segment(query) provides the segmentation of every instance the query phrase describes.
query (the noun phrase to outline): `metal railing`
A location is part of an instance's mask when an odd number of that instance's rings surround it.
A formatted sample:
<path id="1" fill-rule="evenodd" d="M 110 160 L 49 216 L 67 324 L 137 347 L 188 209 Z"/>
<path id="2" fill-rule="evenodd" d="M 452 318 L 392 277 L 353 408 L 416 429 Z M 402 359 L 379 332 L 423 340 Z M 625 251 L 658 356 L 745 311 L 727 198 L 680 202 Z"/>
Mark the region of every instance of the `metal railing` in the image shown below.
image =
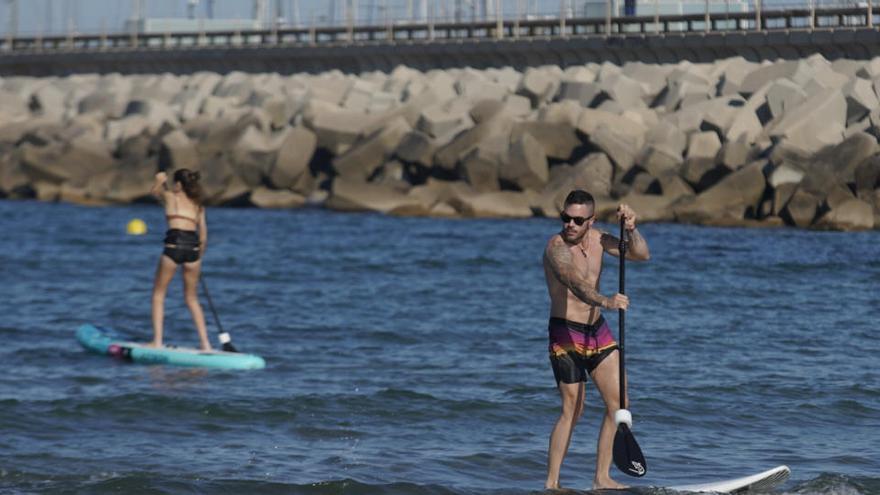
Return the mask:
<path id="1" fill-rule="evenodd" d="M 878 21 L 871 2 L 858 6 L 815 6 L 811 4 L 763 9 L 759 0 L 746 11 L 722 12 L 710 11 L 710 2 L 706 0 L 704 13 L 661 15 L 614 16 L 609 1 L 606 17 L 566 17 L 527 19 L 499 17 L 493 21 L 458 22 L 390 23 L 379 25 L 356 25 L 224 31 L 207 31 L 164 33 L 70 34 L 51 36 L 7 36 L 0 39 L 0 54 L 45 52 L 50 51 L 97 51 L 151 49 L 187 49 L 233 47 L 307 46 L 382 43 L 449 42 L 588 36 L 610 36 L 639 33 L 667 34 L 671 33 L 856 28 L 874 28 Z"/>

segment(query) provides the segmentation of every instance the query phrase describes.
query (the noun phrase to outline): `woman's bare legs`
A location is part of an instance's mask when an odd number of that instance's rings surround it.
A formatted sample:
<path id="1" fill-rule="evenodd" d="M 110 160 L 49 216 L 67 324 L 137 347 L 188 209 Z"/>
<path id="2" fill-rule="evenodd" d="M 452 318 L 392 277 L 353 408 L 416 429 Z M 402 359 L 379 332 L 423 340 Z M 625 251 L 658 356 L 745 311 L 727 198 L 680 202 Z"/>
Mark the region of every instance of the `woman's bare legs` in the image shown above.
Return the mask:
<path id="1" fill-rule="evenodd" d="M 176 271 L 177 265 L 168 257 L 163 254 L 160 258 L 156 271 L 152 296 L 152 320 L 154 335 L 152 342 L 149 345 L 160 348 L 163 344 L 164 312 L 164 301 L 167 293 L 168 287 Z"/>
<path id="2" fill-rule="evenodd" d="M 190 311 L 199 336 L 200 344 L 202 350 L 211 350 L 212 346 L 208 338 L 205 320 L 203 312 L 198 296 L 198 285 L 200 274 L 201 260 L 195 262 L 183 264 L 184 293 L 184 297 L 186 304 Z"/>

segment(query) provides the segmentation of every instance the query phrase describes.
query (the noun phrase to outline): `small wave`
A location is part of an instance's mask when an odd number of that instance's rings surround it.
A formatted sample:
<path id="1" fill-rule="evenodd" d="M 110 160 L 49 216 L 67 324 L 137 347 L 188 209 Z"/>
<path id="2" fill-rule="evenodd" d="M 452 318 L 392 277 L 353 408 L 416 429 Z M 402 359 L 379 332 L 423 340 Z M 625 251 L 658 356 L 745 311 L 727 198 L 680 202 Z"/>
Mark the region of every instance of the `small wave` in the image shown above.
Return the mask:
<path id="1" fill-rule="evenodd" d="M 784 495 L 876 495 L 880 494 L 880 477 L 852 477 L 840 474 L 825 473 L 811 480 L 799 483 L 782 494 Z"/>
<path id="2" fill-rule="evenodd" d="M 169 477 L 161 473 L 142 473 L 120 474 L 111 472 L 92 475 L 79 475 L 49 476 L 32 473 L 0 471 L 0 490 L 13 492 L 68 494 L 165 493 L 239 493 L 322 495 L 326 494 L 341 495 L 468 495 L 478 493 L 432 484 L 422 485 L 410 482 L 366 483 L 350 479 L 329 480 L 310 483 L 292 483 L 260 479 L 222 479 L 208 480 L 197 477 Z"/>

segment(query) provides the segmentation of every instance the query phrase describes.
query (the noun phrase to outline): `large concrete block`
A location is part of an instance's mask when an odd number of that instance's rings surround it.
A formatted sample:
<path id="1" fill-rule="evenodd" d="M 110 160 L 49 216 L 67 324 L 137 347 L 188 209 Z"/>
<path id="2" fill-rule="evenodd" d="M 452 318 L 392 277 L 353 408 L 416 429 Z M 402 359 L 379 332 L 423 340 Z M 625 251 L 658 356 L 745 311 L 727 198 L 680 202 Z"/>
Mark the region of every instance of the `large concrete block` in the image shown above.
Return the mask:
<path id="1" fill-rule="evenodd" d="M 767 84 L 777 80 L 785 78 L 798 85 L 803 85 L 815 74 L 815 69 L 803 60 L 795 60 L 793 61 L 781 61 L 757 68 L 749 73 L 743 80 L 740 91 L 745 94 L 750 94 L 755 92 Z"/>
<path id="2" fill-rule="evenodd" d="M 311 79 L 308 84 L 310 98 L 328 103 L 334 106 L 339 106 L 342 102 L 351 86 L 353 85 L 353 80 L 342 76 L 329 74 L 316 77 Z"/>
<path id="3" fill-rule="evenodd" d="M 400 159 L 407 163 L 413 163 L 418 164 L 424 167 L 431 167 L 433 163 L 433 157 L 437 149 L 437 143 L 432 137 L 425 133 L 417 130 L 412 130 L 403 137 L 394 154 Z"/>
<path id="4" fill-rule="evenodd" d="M 261 208 L 286 209 L 302 207 L 305 204 L 306 198 L 300 194 L 287 190 L 275 190 L 267 188 L 263 186 L 259 186 L 250 192 L 250 202 L 254 205 Z"/>
<path id="5" fill-rule="evenodd" d="M 560 82 L 558 77 L 549 70 L 545 68 L 529 68 L 524 73 L 517 92 L 522 95 L 528 97 L 531 101 L 534 109 L 552 100 L 558 90 Z"/>
<path id="6" fill-rule="evenodd" d="M 471 70 L 467 70 L 457 77 L 455 85 L 459 95 L 473 101 L 478 101 L 486 99 L 494 99 L 499 100 L 509 92 L 505 85 L 489 80 L 484 74 Z"/>
<path id="7" fill-rule="evenodd" d="M 232 98 L 238 105 L 246 102 L 255 88 L 253 76 L 239 71 L 233 71 L 223 76 L 221 80 L 216 86 L 212 95 L 224 98 Z"/>
<path id="8" fill-rule="evenodd" d="M 303 115 L 303 124 L 314 131 L 318 141 L 318 147 L 325 149 L 334 155 L 339 156 L 349 149 L 360 137 L 364 129 L 371 123 L 362 113 L 343 110 L 335 110 L 326 106 L 310 101 L 307 105 Z"/>
<path id="9" fill-rule="evenodd" d="M 226 97 L 220 97 L 209 95 L 202 100 L 197 114 L 210 118 L 218 118 L 225 115 L 238 107 L 239 105 L 238 101 L 234 98 Z"/>
<path id="10" fill-rule="evenodd" d="M 782 212 L 782 217 L 791 225 L 803 228 L 810 226 L 815 218 L 819 207 L 821 203 L 821 199 L 814 194 L 801 189 L 797 189 L 786 204 Z"/>
<path id="11" fill-rule="evenodd" d="M 160 102 L 169 103 L 173 100 L 174 96 L 181 92 L 184 88 L 186 80 L 173 74 L 166 73 L 159 75 L 152 75 L 133 81 L 132 90 L 132 94 L 141 99 L 150 100 L 155 100 Z"/>
<path id="12" fill-rule="evenodd" d="M 583 107 L 575 101 L 571 100 L 564 100 L 559 102 L 549 104 L 541 108 L 538 112 L 538 121 L 553 124 L 565 124 L 572 127 L 576 127 L 580 118 Z"/>
<path id="13" fill-rule="evenodd" d="M 843 139 L 843 132 L 845 128 L 847 105 L 844 97 L 840 90 L 833 89 L 822 91 L 811 97 L 784 115 L 769 131 L 770 136 L 779 139 L 786 139 L 793 145 L 807 151 L 817 151 L 825 146 L 840 143 Z"/>
<path id="14" fill-rule="evenodd" d="M 675 216 L 671 207 L 676 198 L 670 196 L 649 194 L 630 193 L 620 199 L 620 202 L 629 206 L 637 213 L 639 221 L 643 223 L 656 222 L 670 222 L 674 220 Z"/>
<path id="15" fill-rule="evenodd" d="M 574 101 L 584 107 L 590 107 L 603 92 L 599 84 L 594 82 L 574 81 L 569 80 L 562 81 L 558 98 L 563 101 L 568 100 Z"/>
<path id="16" fill-rule="evenodd" d="M 518 122 L 514 125 L 511 140 L 515 141 L 527 132 L 542 146 L 547 157 L 562 160 L 568 160 L 572 155 L 575 149 L 583 144 L 577 135 L 575 127 L 565 123 L 555 123 L 533 122 Z"/>
<path id="17" fill-rule="evenodd" d="M 590 142 L 600 150 L 607 154 L 618 168 L 618 172 L 622 175 L 632 168 L 638 158 L 644 142 L 643 135 L 636 130 L 634 124 L 626 128 L 613 127 L 606 124 L 600 124 L 589 137 Z"/>
<path id="18" fill-rule="evenodd" d="M 153 135 L 157 134 L 164 127 L 177 128 L 181 124 L 176 112 L 167 104 L 154 100 L 143 100 L 138 99 L 130 101 L 127 105 L 124 113 L 124 117 L 140 116 L 146 119 L 148 132 Z"/>
<path id="19" fill-rule="evenodd" d="M 679 201 L 673 207 L 676 219 L 686 223 L 709 223 L 726 218 L 741 220 L 750 209 L 757 213 L 759 203 L 765 192 L 766 184 L 763 169 L 767 164 L 762 161 L 757 161 L 727 176 L 713 186 L 687 201 Z"/>
<path id="20" fill-rule="evenodd" d="M 463 158 L 460 167 L 460 175 L 476 192 L 485 192 L 496 191 L 500 189 L 499 178 L 499 168 L 503 155 L 506 151 L 507 139 L 503 136 L 496 136 L 477 145 Z"/>
<path id="21" fill-rule="evenodd" d="M 653 101 L 665 88 L 668 75 L 675 69 L 671 66 L 663 64 L 657 64 L 638 62 L 628 62 L 622 68 L 622 73 L 627 77 L 639 83 L 642 87 L 643 99 L 646 101 Z"/>
<path id="22" fill-rule="evenodd" d="M 767 180 L 769 185 L 774 188 L 778 188 L 785 184 L 790 184 L 799 185 L 804 176 L 804 172 L 799 168 L 786 163 L 782 163 L 774 168 L 770 173 Z"/>
<path id="23" fill-rule="evenodd" d="M 437 104 L 427 108 L 422 112 L 416 125 L 417 129 L 435 138 L 440 139 L 468 128 L 472 127 L 474 123 L 470 116 L 471 103 L 470 105 L 467 100 L 453 100 L 447 103 Z"/>
<path id="24" fill-rule="evenodd" d="M 652 176 L 658 178 L 677 173 L 680 169 L 683 163 L 683 158 L 681 154 L 673 151 L 668 147 L 661 144 L 648 143 L 642 149 L 636 161 L 637 164 Z"/>
<path id="25" fill-rule="evenodd" d="M 682 177 L 698 190 L 705 189 L 712 178 L 706 176 L 715 169 L 717 155 L 721 148 L 721 143 L 716 132 L 710 131 L 695 133 L 690 136 L 684 165 L 681 172 Z"/>
<path id="26" fill-rule="evenodd" d="M 766 92 L 766 99 L 768 108 L 772 116 L 777 119 L 782 117 L 788 109 L 795 108 L 807 99 L 808 95 L 800 86 L 787 79 L 781 79 L 771 83 Z"/>
<path id="27" fill-rule="evenodd" d="M 159 153 L 159 167 L 163 170 L 175 170 L 184 168 L 195 170 L 199 169 L 199 154 L 196 146 L 183 130 L 177 129 L 162 136 Z"/>
<path id="28" fill-rule="evenodd" d="M 677 175 L 666 174 L 656 179 L 660 187 L 660 193 L 671 202 L 677 201 L 683 197 L 689 197 L 695 194 L 693 188 Z"/>
<path id="29" fill-rule="evenodd" d="M 571 65 L 564 68 L 561 77 L 561 81 L 582 82 L 594 82 L 597 77 L 597 72 L 591 67 L 587 65 Z"/>
<path id="30" fill-rule="evenodd" d="M 333 182 L 330 195 L 325 204 L 327 208 L 340 211 L 373 211 L 392 214 L 427 215 L 428 211 L 419 199 L 403 193 L 390 186 L 382 184 L 365 183 L 361 181 L 337 177 Z"/>
<path id="31" fill-rule="evenodd" d="M 128 94 L 120 94 L 108 91 L 97 91 L 79 100 L 78 105 L 78 109 L 79 113 L 100 112 L 108 118 L 118 118 L 123 115 L 128 101 Z"/>
<path id="32" fill-rule="evenodd" d="M 435 156 L 435 165 L 443 169 L 450 171 L 455 169 L 460 160 L 482 141 L 498 136 L 509 136 L 514 126 L 514 122 L 503 113 L 499 113 L 496 117 L 481 123 L 459 134 L 447 144 L 438 150 Z"/>
<path id="33" fill-rule="evenodd" d="M 854 78 L 846 83 L 842 88 L 842 92 L 846 100 L 847 107 L 846 120 L 848 126 L 864 118 L 873 110 L 877 109 L 880 104 L 874 90 L 871 82 L 860 78 Z"/>
<path id="34" fill-rule="evenodd" d="M 333 162 L 334 168 L 340 175 L 351 178 L 365 180 L 380 166 L 387 161 L 396 149 L 404 137 L 412 129 L 403 117 L 398 117 L 390 122 L 382 129 L 371 135 L 364 138 L 357 142 L 344 154 L 336 158 Z"/>
<path id="35" fill-rule="evenodd" d="M 644 91 L 642 84 L 628 77 L 623 73 L 619 73 L 601 79 L 599 84 L 601 89 L 608 97 L 622 105 L 624 109 L 642 108 L 646 106 L 645 102 L 643 101 Z"/>
<path id="36" fill-rule="evenodd" d="M 880 187 L 880 154 L 875 154 L 861 162 L 855 169 L 853 178 L 857 195 L 860 199 L 868 200 L 872 195 L 874 190 Z"/>
<path id="37" fill-rule="evenodd" d="M 508 94 L 503 97 L 502 101 L 504 104 L 503 111 L 511 117 L 520 118 L 528 117 L 532 112 L 531 103 L 529 99 L 521 95 L 513 94 Z"/>
<path id="38" fill-rule="evenodd" d="M 874 228 L 875 224 L 874 212 L 871 204 L 865 201 L 853 197 L 842 202 L 831 209 L 815 222 L 814 227 L 822 229 L 849 231 L 869 230 Z"/>
<path id="39" fill-rule="evenodd" d="M 611 185 L 614 174 L 614 168 L 609 158 L 603 153 L 591 153 L 573 166 L 561 165 L 551 168 L 549 181 L 538 197 L 530 203 L 545 216 L 552 217 L 562 211 L 565 197 L 573 190 L 580 189 L 588 191 L 595 197 L 608 197 L 611 190 Z"/>
<path id="40" fill-rule="evenodd" d="M 453 206 L 465 217 L 511 218 L 527 218 L 533 216 L 528 196 L 522 192 L 506 191 L 496 191 L 456 197 Z"/>
<path id="41" fill-rule="evenodd" d="M 725 167 L 731 170 L 735 170 L 751 162 L 753 157 L 752 148 L 748 136 L 742 134 L 739 139 L 724 142 L 717 156 L 717 164 Z"/>
<path id="42" fill-rule="evenodd" d="M 719 82 L 718 91 L 720 95 L 732 95 L 738 93 L 749 73 L 760 67 L 757 63 L 747 61 L 741 55 L 716 62 L 716 67 L 715 72 L 717 72 Z"/>
<path id="43" fill-rule="evenodd" d="M 544 187 L 549 177 L 549 168 L 546 155 L 543 146 L 533 137 L 528 133 L 524 133 L 521 137 L 513 142 L 510 146 L 506 162 L 500 163 L 499 177 L 504 180 L 517 185 L 520 189 L 525 190 L 529 189 L 539 191 Z"/>
<path id="44" fill-rule="evenodd" d="M 294 188 L 301 176 L 309 174 L 309 164 L 317 148 L 317 136 L 310 130 L 304 127 L 294 127 L 287 134 L 278 151 L 277 156 L 268 174 L 269 180 L 274 187 L 281 189 Z"/>
<path id="45" fill-rule="evenodd" d="M 255 188 L 263 183 L 275 161 L 279 150 L 286 137 L 286 133 L 270 134 L 264 133 L 253 126 L 248 126 L 231 149 L 232 161 L 236 173 L 242 178 L 249 188 Z"/>
<path id="46" fill-rule="evenodd" d="M 57 85 L 49 83 L 42 86 L 33 93 L 30 98 L 29 105 L 37 115 L 51 121 L 61 121 L 64 117 L 66 112 L 65 99 L 65 94 L 59 89 Z"/>

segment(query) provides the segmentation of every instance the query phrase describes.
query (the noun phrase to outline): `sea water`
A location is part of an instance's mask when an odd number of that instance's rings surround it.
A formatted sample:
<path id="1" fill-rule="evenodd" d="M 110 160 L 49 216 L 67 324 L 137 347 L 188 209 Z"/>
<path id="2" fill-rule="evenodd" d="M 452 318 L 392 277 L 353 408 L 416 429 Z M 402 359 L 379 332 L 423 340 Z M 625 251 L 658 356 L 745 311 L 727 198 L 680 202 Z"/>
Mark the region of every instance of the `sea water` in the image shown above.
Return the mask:
<path id="1" fill-rule="evenodd" d="M 149 341 L 151 287 L 165 229 L 161 209 L 151 205 L 94 208 L 60 204 L 0 201 L 0 340 L 0 493 L 173 493 L 444 494 L 541 492 L 545 477 L 548 436 L 560 409 L 547 354 L 548 301 L 540 259 L 546 242 L 561 226 L 555 220 L 444 220 L 308 210 L 208 209 L 209 239 L 203 269 L 220 321 L 239 349 L 266 357 L 265 371 L 227 372 L 129 364 L 84 352 L 73 339 L 76 326 L 87 322 L 116 328 L 133 340 Z M 649 463 L 649 474 L 638 481 L 611 470 L 620 482 L 660 486 L 738 477 L 786 463 L 794 472 L 781 491 L 800 494 L 880 494 L 880 232 L 835 233 L 782 229 L 744 229 L 648 224 L 639 226 L 653 254 L 649 263 L 627 263 L 627 360 L 634 431 Z M 563 485 L 580 490 L 591 486 L 602 405 L 594 386 L 587 386 L 585 415 L 575 432 L 562 474 Z M 166 302 L 166 343 L 192 347 L 198 343 L 176 276 Z M 617 260 L 606 255 L 601 291 L 608 296 L 617 290 Z M 127 236 L 125 226 L 134 217 L 146 221 L 147 235 Z M 203 304 L 211 333 L 217 329 L 211 311 Z M 606 314 L 616 334 L 617 314 Z"/>

